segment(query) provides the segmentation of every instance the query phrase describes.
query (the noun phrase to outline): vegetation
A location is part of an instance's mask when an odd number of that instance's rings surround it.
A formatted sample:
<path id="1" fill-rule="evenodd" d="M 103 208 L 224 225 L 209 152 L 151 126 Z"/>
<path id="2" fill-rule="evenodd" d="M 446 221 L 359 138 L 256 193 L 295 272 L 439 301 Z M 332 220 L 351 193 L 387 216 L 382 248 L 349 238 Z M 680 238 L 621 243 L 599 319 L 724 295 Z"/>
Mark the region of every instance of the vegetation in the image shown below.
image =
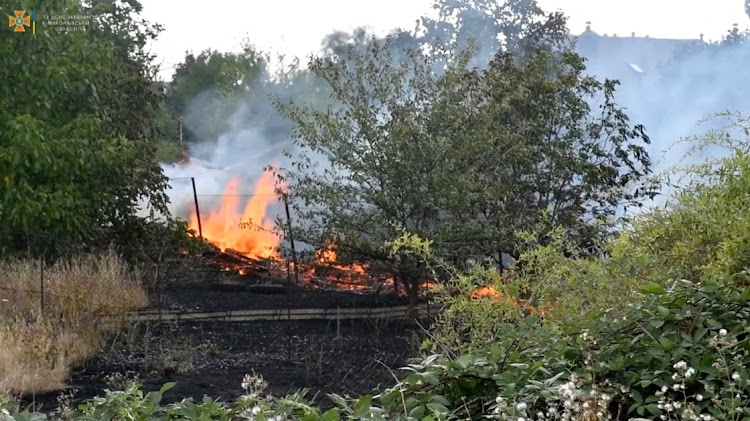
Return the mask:
<path id="1" fill-rule="evenodd" d="M 105 336 L 121 327 L 128 312 L 146 305 L 147 299 L 139 280 L 117 255 L 111 251 L 103 255 L 83 256 L 49 266 L 37 260 L 6 260 L 0 263 L 0 376 L 0 396 L 6 397 L 60 390 L 68 379 L 70 369 L 94 355 Z"/>
<path id="2" fill-rule="evenodd" d="M 226 117 L 235 111 L 240 100 L 244 98 L 259 85 L 260 77 L 264 74 L 266 59 L 251 46 L 245 45 L 241 54 L 223 53 L 209 50 L 200 53 L 197 57 L 191 53 L 186 54 L 185 61 L 177 67 L 170 87 L 169 106 L 172 115 L 185 120 L 185 140 L 213 140 L 230 129 L 230 120 Z"/>
<path id="3" fill-rule="evenodd" d="M 81 4 L 77 1 L 60 0 L 45 2 L 45 14 L 90 15 L 91 23 L 86 30 L 62 34 L 40 24 L 36 36 L 3 36 L 0 48 L 0 77 L 4 82 L 0 90 L 0 162 L 2 187 L 0 201 L 0 255 L 14 255 L 49 256 L 105 249 L 112 243 L 134 247 L 135 237 L 128 236 L 145 222 L 136 216 L 140 199 L 147 201 L 156 210 L 166 214 L 165 180 L 154 157 L 155 149 L 151 113 L 158 105 L 158 96 L 152 90 L 147 76 L 152 69 L 149 56 L 144 53 L 144 44 L 156 34 L 134 18 L 140 7 L 138 2 Z M 0 12 L 9 16 L 17 5 L 3 0 Z"/>
<path id="4" fill-rule="evenodd" d="M 521 63 L 511 53 L 497 55 L 486 70 L 467 69 L 470 53 L 455 57 L 443 76 L 433 77 L 431 58 L 413 50 L 407 59 L 394 64 L 388 43 L 372 42 L 363 54 L 351 49 L 347 59 L 319 58 L 310 62 L 310 70 L 330 84 L 339 107 L 335 112 L 279 102 L 280 111 L 294 124 L 297 149 L 294 167 L 282 175 L 289 184 L 302 225 L 294 237 L 321 247 L 331 241 L 352 259 L 387 262 L 396 269 L 396 281 L 405 285 L 414 298 L 427 268 L 401 254 L 393 261 L 381 245 L 404 230 L 435 242 L 437 255 L 460 265 L 466 256 L 519 255 L 512 233 L 532 226 L 544 212 L 548 226 L 561 226 L 572 241 L 589 246 L 608 231 L 606 223 L 620 207 L 636 204 L 653 192 L 649 187 L 633 188 L 650 172 L 650 161 L 643 147 L 649 140 L 641 126 L 630 127 L 627 116 L 613 103 L 614 81 L 601 83 L 583 74 L 582 59 L 572 52 L 552 54 L 544 49 L 529 50 Z M 592 118 L 587 100 L 602 98 L 601 113 Z"/>
<path id="5" fill-rule="evenodd" d="M 0 398 L 61 389 L 72 366 L 92 356 L 104 337 L 122 327 L 127 313 L 148 302 L 132 264 L 160 260 L 166 251 L 200 249 L 201 241 L 188 236 L 186 223 L 169 219 L 163 224 L 137 214 L 142 203 L 167 216 L 166 181 L 158 162 L 178 160 L 185 146 L 177 143 L 178 118 L 185 117 L 186 140 L 216 139 L 229 130 L 245 130 L 261 118 L 280 144 L 292 132 L 298 149 L 289 155 L 295 163 L 278 174 L 288 183 L 299 220 L 293 237 L 320 248 L 334 242 L 340 258 L 384 263 L 415 300 L 425 278 L 439 279 L 436 299 L 443 309 L 421 346 L 422 358 L 391 386 L 361 397 L 330 396 L 335 408 L 323 411 L 301 393 L 281 398 L 266 395 L 264 378 L 253 373 L 243 379 L 244 394 L 232 403 L 207 398 L 163 405 L 160 400 L 173 384 L 147 394 L 134 382 L 57 415 L 65 419 L 440 420 L 477 419 L 623 420 L 638 417 L 684 420 L 749 420 L 750 416 L 750 140 L 750 122 L 729 113 L 730 126 L 690 140 L 698 152 L 728 150 L 729 156 L 681 169 L 689 177 L 665 208 L 629 212 L 656 194 L 644 127 L 632 124 L 614 100 L 616 82 L 585 76 L 584 61 L 568 48 L 564 16 L 544 13 L 533 1 L 438 0 L 439 18 L 422 20 L 420 31 L 376 39 L 363 32 L 333 34 L 326 41 L 327 55 L 311 60 L 308 72 L 294 63 L 273 74 L 268 57 L 246 43 L 241 53 L 189 53 L 164 92 L 145 46 L 161 29 L 138 19 L 140 2 L 53 0 L 44 2 L 45 13 L 90 15 L 89 30 L 59 34 L 39 27 L 37 36 L 0 37 L 0 164 Z M 743 45 L 746 36 L 735 30 L 720 44 L 685 54 L 718 54 Z M 0 405 L 0 419 L 42 419 L 11 402 Z M 514 256 L 515 266 L 498 273 L 502 253 Z M 0 0 L 0 13 L 11 14 L 15 5 Z M 273 93 L 275 110 L 266 105 Z"/>
<path id="6" fill-rule="evenodd" d="M 639 416 L 672 419 L 743 419 L 750 416 L 750 322 L 750 288 L 745 278 L 732 273 L 747 259 L 746 253 L 722 253 L 713 255 L 720 272 L 707 261 L 693 261 L 693 279 L 678 279 L 673 269 L 690 270 L 689 261 L 672 254 L 671 260 L 660 260 L 659 237 L 623 235 L 601 249 L 611 251 L 610 256 L 572 256 L 555 247 L 557 240 L 542 246 L 535 245 L 533 234 L 519 234 L 528 246 L 522 258 L 529 263 L 500 283 L 495 271 L 477 265 L 462 274 L 456 274 L 447 287 L 457 287 L 459 293 L 445 296 L 446 311 L 432 330 L 426 347 L 438 352 L 407 368 L 412 372 L 391 387 L 357 399 L 331 395 L 335 408 L 324 412 L 305 401 L 301 394 L 280 398 L 263 395 L 264 382 L 260 376 L 248 375 L 242 386 L 247 392 L 231 405 L 207 398 L 198 403 L 190 400 L 160 407 L 161 391 L 143 395 L 138 384 L 131 384 L 122 391 L 112 391 L 78 408 L 78 419 L 123 419 L 134 416 L 144 419 L 196 418 L 210 416 L 214 419 L 419 419 L 626 419 Z M 722 221 L 711 215 L 750 198 L 750 157 L 738 152 L 712 168 L 717 178 L 703 184 L 685 186 L 673 208 L 674 216 L 700 211 L 705 228 L 695 227 L 695 220 L 676 218 L 658 225 L 662 232 L 679 232 L 689 227 L 694 241 L 711 240 Z M 429 243 L 410 235 L 392 243 L 390 249 L 434 263 Z M 528 307 L 547 308 L 543 319 L 518 308 L 528 287 L 537 298 Z M 627 232 L 651 232 L 650 217 L 661 218 L 662 211 L 648 212 L 632 224 Z M 490 281 L 499 294 L 478 299 L 466 285 L 485 285 Z M 630 294 L 613 296 L 612 288 L 620 288 Z M 545 265 L 560 266 L 554 277 Z M 14 404 L 5 404 L 6 411 L 18 409 Z M 696 204 L 715 202 L 707 209 Z M 733 236 L 726 243 L 743 242 Z M 445 264 L 440 270 L 456 273 Z"/>

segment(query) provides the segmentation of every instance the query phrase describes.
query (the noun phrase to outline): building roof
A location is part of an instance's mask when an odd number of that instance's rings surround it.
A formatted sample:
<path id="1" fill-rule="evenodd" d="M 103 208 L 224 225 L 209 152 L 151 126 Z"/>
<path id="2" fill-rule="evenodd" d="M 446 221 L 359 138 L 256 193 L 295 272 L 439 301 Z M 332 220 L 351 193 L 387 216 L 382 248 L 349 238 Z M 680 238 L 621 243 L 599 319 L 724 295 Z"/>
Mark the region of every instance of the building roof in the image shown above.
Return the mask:
<path id="1" fill-rule="evenodd" d="M 601 35 L 591 30 L 590 22 L 587 22 L 586 30 L 575 38 L 577 52 L 587 59 L 587 69 L 596 75 L 605 75 L 610 78 L 632 77 L 653 71 L 669 62 L 676 53 L 695 44 L 704 42 L 702 34 L 697 39 L 675 39 L 653 38 L 646 36 L 636 36 L 634 32 L 629 36 Z"/>

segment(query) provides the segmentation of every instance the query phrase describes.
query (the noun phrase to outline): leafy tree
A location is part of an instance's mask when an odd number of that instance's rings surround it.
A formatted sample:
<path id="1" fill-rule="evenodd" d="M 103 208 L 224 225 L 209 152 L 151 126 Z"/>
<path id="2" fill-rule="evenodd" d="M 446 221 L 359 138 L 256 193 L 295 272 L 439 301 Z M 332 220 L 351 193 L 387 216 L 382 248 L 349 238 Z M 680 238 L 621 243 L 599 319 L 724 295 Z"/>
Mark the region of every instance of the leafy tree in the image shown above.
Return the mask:
<path id="1" fill-rule="evenodd" d="M 521 52 L 533 45 L 538 46 L 556 47 L 567 46 L 568 42 L 565 16 L 559 12 L 548 14 L 541 9 L 535 0 L 516 0 L 499 2 L 490 0 L 434 0 L 432 8 L 438 12 L 438 19 L 422 17 L 420 23 L 422 31 L 421 44 L 435 49 L 462 50 L 468 49 L 471 43 L 475 42 L 478 48 L 469 66 L 485 67 L 496 54 L 502 52 Z"/>
<path id="2" fill-rule="evenodd" d="M 38 14 L 89 14 L 93 19 L 85 31 L 61 33 L 38 22 L 36 35 L 3 31 L 0 43 L 0 106 L 0 204 L 0 253 L 24 251 L 32 254 L 51 253 L 66 253 L 103 246 L 113 241 L 123 246 L 139 239 L 137 226 L 144 222 L 136 216 L 139 199 L 147 199 L 153 208 L 167 215 L 164 179 L 154 156 L 152 111 L 160 99 L 151 89 L 151 81 L 146 77 L 150 65 L 140 49 L 154 33 L 140 31 L 134 16 L 139 10 L 138 1 L 81 3 L 73 0 L 48 1 L 35 9 Z M 0 5 L 0 13 L 10 15 L 19 5 L 4 1 Z"/>
<path id="3" fill-rule="evenodd" d="M 294 236 L 318 246 L 335 241 L 344 257 L 387 262 L 396 269 L 396 282 L 404 284 L 414 300 L 420 281 L 426 279 L 425 267 L 407 255 L 389 256 L 382 245 L 403 230 L 434 241 L 439 256 L 461 264 L 469 256 L 483 256 L 502 251 L 518 255 L 514 233 L 535 223 L 540 214 L 547 212 L 549 226 L 562 225 L 580 244 L 593 241 L 605 232 L 599 222 L 613 217 L 619 205 L 638 202 L 648 190 L 633 192 L 630 185 L 648 174 L 650 163 L 642 144 L 649 142 L 641 126 L 630 128 L 627 117 L 613 102 L 614 84 L 583 76 L 582 59 L 571 52 L 554 56 L 542 49 L 528 52 L 524 61 L 508 53 L 497 55 L 486 70 L 467 69 L 470 52 L 454 57 L 444 76 L 433 77 L 433 60 L 417 50 L 409 52 L 409 60 L 394 64 L 388 44 L 373 42 L 363 54 L 351 46 L 347 60 L 328 57 L 312 59 L 309 69 L 329 83 L 339 109 L 320 111 L 293 103 L 278 102 L 279 109 L 295 124 L 296 144 L 303 151 L 287 174 L 301 219 L 308 223 Z M 601 95 L 601 112 L 592 118 L 587 100 Z"/>
<path id="4" fill-rule="evenodd" d="M 213 140 L 229 129 L 228 117 L 237 107 L 241 98 L 245 98 L 258 83 L 263 74 L 267 58 L 258 52 L 249 44 L 245 44 L 241 53 L 222 53 L 212 50 L 205 50 L 196 57 L 191 53 L 186 53 L 185 61 L 177 67 L 172 81 L 169 101 L 171 113 L 177 118 L 184 117 L 185 137 L 189 140 Z"/>

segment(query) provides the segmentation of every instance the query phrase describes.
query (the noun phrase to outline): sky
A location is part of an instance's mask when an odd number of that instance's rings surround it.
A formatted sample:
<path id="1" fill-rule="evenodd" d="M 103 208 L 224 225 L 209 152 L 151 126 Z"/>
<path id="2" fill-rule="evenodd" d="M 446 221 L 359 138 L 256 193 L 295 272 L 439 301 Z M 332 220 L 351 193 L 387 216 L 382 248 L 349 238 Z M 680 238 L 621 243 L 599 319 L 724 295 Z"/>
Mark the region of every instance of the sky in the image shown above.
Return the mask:
<path id="1" fill-rule="evenodd" d="M 225 52 L 238 50 L 243 39 L 248 39 L 261 50 L 278 52 L 302 58 L 319 51 L 323 37 L 336 30 L 350 31 L 364 25 L 380 36 L 397 27 L 412 29 L 418 17 L 431 13 L 432 0 L 278 0 L 260 2 L 245 0 L 214 0 L 209 2 L 190 0 L 141 0 L 144 7 L 143 16 L 152 22 L 164 25 L 165 29 L 150 50 L 158 56 L 163 68 L 161 78 L 171 79 L 173 67 L 183 59 L 185 51 L 199 52 L 209 48 Z M 749 26 L 750 21 L 744 11 L 744 0 L 537 0 L 543 9 L 549 11 L 562 10 L 569 18 L 569 29 L 575 34 L 584 31 L 587 21 L 592 21 L 592 30 L 601 34 L 629 36 L 634 32 L 638 35 L 662 38 L 698 38 L 702 32 L 706 39 L 719 39 L 735 22 L 742 28 Z"/>

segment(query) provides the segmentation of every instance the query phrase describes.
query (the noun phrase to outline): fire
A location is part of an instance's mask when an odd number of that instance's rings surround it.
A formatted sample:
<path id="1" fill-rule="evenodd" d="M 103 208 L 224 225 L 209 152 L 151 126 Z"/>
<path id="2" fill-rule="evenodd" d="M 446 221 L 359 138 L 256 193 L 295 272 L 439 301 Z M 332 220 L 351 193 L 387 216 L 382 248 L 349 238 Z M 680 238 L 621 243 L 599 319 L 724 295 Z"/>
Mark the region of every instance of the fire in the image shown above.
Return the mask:
<path id="1" fill-rule="evenodd" d="M 287 274 L 277 247 L 281 243 L 279 235 L 273 232 L 274 223 L 266 214 L 267 210 L 278 198 L 271 193 L 276 187 L 271 173 L 265 171 L 255 185 L 253 191 L 260 194 L 253 195 L 243 206 L 237 193 L 240 183 L 239 177 L 231 178 L 225 190 L 221 202 L 217 207 L 205 209 L 201 217 L 201 230 L 204 239 L 217 247 L 223 252 L 230 252 L 254 259 L 264 259 L 273 262 L 274 267 L 269 269 L 277 275 Z M 336 250 L 333 243 L 329 243 L 326 247 L 316 252 L 312 265 L 300 263 L 299 272 L 300 280 L 309 286 L 316 288 L 321 285 L 329 285 L 337 289 L 360 290 L 368 290 L 374 287 L 392 289 L 394 281 L 393 277 L 387 274 L 376 280 L 368 271 L 369 267 L 366 263 L 340 264 Z M 471 294 L 471 298 L 486 298 L 499 299 L 501 295 L 493 286 L 484 286 L 476 288 Z M 225 262 L 223 271 L 234 271 L 242 275 L 248 274 L 248 268 L 241 265 Z M 188 225 L 192 230 L 199 231 L 197 212 L 193 211 Z M 419 289 L 424 293 L 434 289 L 437 285 L 434 281 L 426 280 Z M 406 294 L 401 285 L 399 293 Z M 289 269 L 293 271 L 293 263 L 289 263 Z"/>
<path id="2" fill-rule="evenodd" d="M 303 279 L 309 284 L 313 284 L 313 278 L 323 275 L 327 283 L 334 284 L 338 289 L 359 290 L 365 290 L 370 288 L 367 282 L 368 278 L 367 265 L 360 263 L 355 263 L 351 265 L 346 265 L 338 264 L 338 256 L 332 243 L 330 243 L 323 249 L 315 252 L 314 265 L 308 268 L 304 273 Z M 322 268 L 330 269 L 332 273 L 323 274 L 319 274 L 317 269 L 324 269 Z"/>
<path id="3" fill-rule="evenodd" d="M 470 297 L 473 299 L 488 298 L 498 301 L 502 295 L 495 287 L 487 285 L 475 288 L 471 293 Z M 512 300 L 513 304 L 520 309 L 526 310 L 533 315 L 539 315 L 545 318 L 547 310 L 543 307 L 538 309 L 528 302 Z"/>
<path id="4" fill-rule="evenodd" d="M 262 194 L 252 196 L 240 213 L 241 206 L 237 195 L 238 187 L 240 182 L 239 177 L 234 177 L 228 183 L 218 209 L 212 209 L 206 214 L 201 214 L 201 227 L 203 237 L 223 251 L 230 249 L 252 258 L 280 259 L 277 248 L 280 242 L 279 236 L 273 232 L 274 222 L 266 217 L 266 209 L 278 199 L 274 195 Z M 254 192 L 269 192 L 274 191 L 274 184 L 273 175 L 265 171 L 254 187 Z M 197 232 L 199 230 L 197 213 L 193 211 L 189 223 L 189 227 Z"/>
<path id="5" fill-rule="evenodd" d="M 492 286 L 483 286 L 477 288 L 473 290 L 471 294 L 471 298 L 475 299 L 480 298 L 490 298 L 499 299 L 501 295 L 499 291 L 498 291 Z"/>

